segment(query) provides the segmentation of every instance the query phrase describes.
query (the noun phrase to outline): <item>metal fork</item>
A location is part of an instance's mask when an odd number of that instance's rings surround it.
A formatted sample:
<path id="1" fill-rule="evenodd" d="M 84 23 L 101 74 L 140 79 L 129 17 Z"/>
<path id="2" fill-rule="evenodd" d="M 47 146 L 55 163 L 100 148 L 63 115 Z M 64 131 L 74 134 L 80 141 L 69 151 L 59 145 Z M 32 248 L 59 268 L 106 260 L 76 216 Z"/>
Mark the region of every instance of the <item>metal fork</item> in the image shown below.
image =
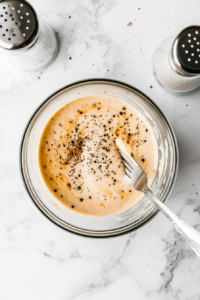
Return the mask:
<path id="1" fill-rule="evenodd" d="M 189 243 L 191 247 L 200 258 L 200 233 L 191 226 L 181 219 L 175 214 L 165 205 L 158 199 L 154 195 L 147 185 L 147 177 L 145 172 L 140 166 L 132 157 L 129 159 L 119 150 L 120 155 L 121 155 L 125 170 L 125 179 L 134 189 L 142 192 L 157 206 L 159 210 L 163 212 L 166 217 L 171 221 L 175 228 Z"/>

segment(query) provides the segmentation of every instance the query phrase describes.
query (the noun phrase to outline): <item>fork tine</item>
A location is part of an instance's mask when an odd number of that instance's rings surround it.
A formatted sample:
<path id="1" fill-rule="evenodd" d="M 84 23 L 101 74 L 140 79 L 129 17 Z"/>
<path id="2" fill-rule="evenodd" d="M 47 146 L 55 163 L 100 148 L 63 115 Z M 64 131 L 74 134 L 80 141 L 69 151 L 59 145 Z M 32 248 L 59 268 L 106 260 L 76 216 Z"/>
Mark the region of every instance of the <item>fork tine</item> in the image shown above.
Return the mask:
<path id="1" fill-rule="evenodd" d="M 125 173 L 125 179 L 129 184 L 129 180 L 132 179 L 127 175 Z"/>
<path id="2" fill-rule="evenodd" d="M 122 157 L 124 161 L 125 162 L 126 162 L 129 167 L 129 168 L 133 169 L 132 163 L 119 149 L 119 152 Z"/>
<path id="3" fill-rule="evenodd" d="M 125 168 L 125 173 L 130 179 L 132 174 L 132 173 L 128 171 L 129 170 Z"/>
<path id="4" fill-rule="evenodd" d="M 123 161 L 125 168 L 126 169 L 127 169 L 130 174 L 132 173 L 132 169 L 130 167 L 126 162 L 124 159 Z"/>

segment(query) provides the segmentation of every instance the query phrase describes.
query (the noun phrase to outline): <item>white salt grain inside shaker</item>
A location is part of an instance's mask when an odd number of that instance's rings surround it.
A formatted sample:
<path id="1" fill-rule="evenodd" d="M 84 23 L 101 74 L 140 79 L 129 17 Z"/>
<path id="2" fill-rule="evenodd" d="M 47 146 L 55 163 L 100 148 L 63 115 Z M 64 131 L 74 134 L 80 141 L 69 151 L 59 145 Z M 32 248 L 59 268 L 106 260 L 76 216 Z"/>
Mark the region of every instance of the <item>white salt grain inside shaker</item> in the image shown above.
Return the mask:
<path id="1" fill-rule="evenodd" d="M 176 38 L 172 37 L 165 40 L 157 47 L 154 53 L 152 58 L 152 62 L 153 72 L 159 84 L 167 91 L 172 93 L 181 95 L 185 94 L 190 93 L 200 88 L 200 27 L 196 26 L 191 26 L 183 30 Z"/>

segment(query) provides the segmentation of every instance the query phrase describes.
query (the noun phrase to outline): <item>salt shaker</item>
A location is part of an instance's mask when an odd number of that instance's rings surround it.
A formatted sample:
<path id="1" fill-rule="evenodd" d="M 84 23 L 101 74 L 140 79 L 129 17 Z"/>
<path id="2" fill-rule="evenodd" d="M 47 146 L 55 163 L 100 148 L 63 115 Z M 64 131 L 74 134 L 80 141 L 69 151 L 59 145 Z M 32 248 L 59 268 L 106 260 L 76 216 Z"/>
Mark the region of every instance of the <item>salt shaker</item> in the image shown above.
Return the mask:
<path id="1" fill-rule="evenodd" d="M 190 26 L 181 31 L 176 38 L 171 37 L 163 41 L 156 49 L 154 53 L 152 58 L 152 62 L 153 72 L 159 84 L 167 91 L 172 93 L 181 95 L 193 92 L 200 88 L 200 26 Z"/>
<path id="2" fill-rule="evenodd" d="M 47 67 L 54 59 L 58 50 L 58 42 L 55 33 L 49 24 L 42 20 L 39 20 L 35 11 L 29 3 L 25 1 L 13 0 L 12 1 L 4 0 L 0 2 L 0 46 L 8 61 L 16 68 L 26 71 L 40 71 Z"/>

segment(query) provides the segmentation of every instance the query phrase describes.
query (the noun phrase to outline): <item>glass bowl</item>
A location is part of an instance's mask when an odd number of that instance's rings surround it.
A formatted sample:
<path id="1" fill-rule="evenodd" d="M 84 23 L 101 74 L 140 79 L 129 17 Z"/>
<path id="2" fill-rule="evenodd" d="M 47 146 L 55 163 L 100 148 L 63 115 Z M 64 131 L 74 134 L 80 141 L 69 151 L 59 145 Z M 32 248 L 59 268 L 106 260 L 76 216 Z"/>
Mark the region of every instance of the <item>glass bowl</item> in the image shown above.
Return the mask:
<path id="1" fill-rule="evenodd" d="M 156 137 L 158 152 L 158 166 L 151 188 L 160 201 L 165 202 L 169 196 L 174 185 L 178 169 L 178 149 L 175 135 L 171 126 L 162 112 L 153 101 L 140 91 L 130 85 L 119 81 L 107 79 L 89 79 L 70 84 L 62 88 L 47 98 L 32 115 L 25 129 L 22 139 L 20 151 L 20 168 L 23 182 L 30 197 L 41 212 L 50 220 L 60 227 L 68 231 L 82 236 L 100 238 L 119 236 L 137 229 L 152 219 L 158 211 L 154 204 L 144 196 L 141 200 L 129 209 L 118 214 L 104 217 L 96 217 L 84 215 L 75 212 L 60 203 L 50 192 L 46 186 L 39 171 L 38 158 L 38 150 L 40 138 L 43 130 L 48 121 L 54 113 L 67 103 L 77 98 L 90 95 L 104 95 L 114 97 L 130 104 L 140 111 L 146 118 L 149 122 Z"/>

